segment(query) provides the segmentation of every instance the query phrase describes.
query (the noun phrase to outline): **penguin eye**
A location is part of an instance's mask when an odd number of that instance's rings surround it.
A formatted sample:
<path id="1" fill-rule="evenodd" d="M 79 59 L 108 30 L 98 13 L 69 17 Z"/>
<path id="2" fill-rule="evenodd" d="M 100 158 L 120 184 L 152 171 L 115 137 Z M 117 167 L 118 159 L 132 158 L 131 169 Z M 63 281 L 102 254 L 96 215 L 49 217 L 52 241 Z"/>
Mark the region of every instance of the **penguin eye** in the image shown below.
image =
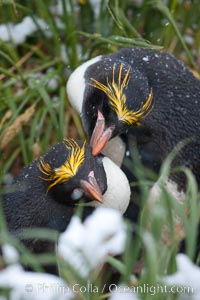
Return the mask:
<path id="1" fill-rule="evenodd" d="M 83 195 L 83 191 L 77 188 L 76 190 L 75 188 L 71 194 L 71 199 L 75 201 L 77 201 L 81 199 Z"/>
<path id="2" fill-rule="evenodd" d="M 131 67 L 124 71 L 124 76 L 122 76 L 123 68 L 123 64 L 120 64 L 118 72 L 116 72 L 116 63 L 113 67 L 112 78 L 110 82 L 107 76 L 107 84 L 105 85 L 93 78 L 90 79 L 94 82 L 90 84 L 90 85 L 102 91 L 106 94 L 109 99 L 109 103 L 111 107 L 115 112 L 117 114 L 118 120 L 129 125 L 136 123 L 138 125 L 140 124 L 140 120 L 146 117 L 150 112 L 153 107 L 153 100 L 152 102 L 153 97 L 152 88 L 147 98 L 140 108 L 135 111 L 133 110 L 129 110 L 126 104 L 127 99 L 125 91 L 128 87 L 130 76 Z"/>

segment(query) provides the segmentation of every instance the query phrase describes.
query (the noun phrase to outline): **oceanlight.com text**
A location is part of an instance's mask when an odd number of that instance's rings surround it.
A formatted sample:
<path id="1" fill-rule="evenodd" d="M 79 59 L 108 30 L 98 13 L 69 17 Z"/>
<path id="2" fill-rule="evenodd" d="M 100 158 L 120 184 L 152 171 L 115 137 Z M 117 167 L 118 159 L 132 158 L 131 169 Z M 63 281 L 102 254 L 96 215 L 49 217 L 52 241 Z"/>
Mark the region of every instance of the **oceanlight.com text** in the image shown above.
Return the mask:
<path id="1" fill-rule="evenodd" d="M 194 290 L 192 287 L 188 286 L 171 285 L 171 286 L 163 284 L 164 285 L 158 284 L 154 285 L 146 284 L 135 286 L 128 286 L 122 285 L 122 286 L 114 284 L 110 284 L 109 286 L 109 290 L 110 292 L 127 293 L 144 294 L 148 294 L 152 296 L 160 293 L 161 294 L 187 294 L 194 294 Z"/>

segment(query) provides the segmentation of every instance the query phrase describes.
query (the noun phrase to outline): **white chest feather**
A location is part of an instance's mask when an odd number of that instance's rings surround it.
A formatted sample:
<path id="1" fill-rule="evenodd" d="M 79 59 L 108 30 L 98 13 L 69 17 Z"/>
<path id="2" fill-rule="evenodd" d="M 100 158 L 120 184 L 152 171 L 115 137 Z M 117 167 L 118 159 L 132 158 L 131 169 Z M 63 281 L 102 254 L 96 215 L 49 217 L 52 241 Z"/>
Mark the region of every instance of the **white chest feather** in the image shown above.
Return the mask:
<path id="1" fill-rule="evenodd" d="M 118 166 L 112 161 L 109 158 L 105 157 L 103 159 L 103 163 L 107 178 L 107 189 L 104 195 L 103 196 L 103 204 L 100 204 L 95 201 L 90 202 L 89 205 L 97 207 L 98 206 L 113 208 L 118 210 L 123 214 L 126 210 L 128 206 L 130 199 L 131 192 L 128 180 L 126 176 Z"/>

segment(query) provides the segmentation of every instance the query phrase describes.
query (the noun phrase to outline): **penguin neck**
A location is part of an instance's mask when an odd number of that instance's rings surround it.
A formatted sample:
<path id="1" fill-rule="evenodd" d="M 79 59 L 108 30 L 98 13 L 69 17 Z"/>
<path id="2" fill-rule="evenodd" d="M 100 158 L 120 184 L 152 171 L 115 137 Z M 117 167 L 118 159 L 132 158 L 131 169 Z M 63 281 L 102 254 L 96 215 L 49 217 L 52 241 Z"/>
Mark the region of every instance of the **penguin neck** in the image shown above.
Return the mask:
<path id="1" fill-rule="evenodd" d="M 107 181 L 107 189 L 103 196 L 103 204 L 100 204 L 95 201 L 88 203 L 88 205 L 96 207 L 102 206 L 119 210 L 122 214 L 125 212 L 128 206 L 130 199 L 131 192 L 130 189 L 129 183 L 127 178 L 121 169 L 111 160 L 107 157 L 103 157 L 103 164 L 106 175 Z"/>
<path id="2" fill-rule="evenodd" d="M 66 88 L 69 99 L 70 102 L 73 108 L 80 114 L 81 114 L 83 101 L 84 97 L 84 93 L 86 84 L 85 79 L 85 73 L 87 68 L 91 65 L 95 63 L 100 60 L 102 56 L 98 56 L 84 63 L 75 70 L 70 76 L 67 82 Z M 78 83 L 78 87 L 77 89 L 77 85 Z"/>
<path id="3" fill-rule="evenodd" d="M 125 144 L 122 139 L 118 136 L 117 136 L 108 141 L 107 143 L 102 152 L 102 153 L 113 161 L 117 166 L 121 167 L 125 154 L 126 148 Z"/>

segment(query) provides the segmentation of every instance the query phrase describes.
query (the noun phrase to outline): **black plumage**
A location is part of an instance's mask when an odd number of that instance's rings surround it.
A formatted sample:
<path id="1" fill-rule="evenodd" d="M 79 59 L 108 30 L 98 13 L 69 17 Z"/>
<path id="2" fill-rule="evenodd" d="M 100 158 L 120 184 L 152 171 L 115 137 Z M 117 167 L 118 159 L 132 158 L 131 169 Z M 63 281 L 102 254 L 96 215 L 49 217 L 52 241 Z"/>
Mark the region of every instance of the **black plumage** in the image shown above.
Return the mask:
<path id="1" fill-rule="evenodd" d="M 102 127 L 96 140 L 92 142 L 93 150 L 100 141 L 101 145 L 93 154 L 97 155 L 104 145 L 107 140 L 117 135 L 124 135 L 128 147 L 137 146 L 142 161 L 145 166 L 157 172 L 158 172 L 163 161 L 176 145 L 180 142 L 189 139 L 188 143 L 179 153 L 173 163 L 173 166 L 185 166 L 190 168 L 195 175 L 198 183 L 200 184 L 200 112 L 200 82 L 182 62 L 168 53 L 145 49 L 135 48 L 125 48 L 117 52 L 102 56 L 88 64 L 84 71 L 80 69 L 85 83 L 82 95 L 77 101 L 82 102 L 81 116 L 85 130 L 90 140 L 94 134 L 94 130 L 98 120 L 103 119 L 105 124 L 103 131 Z M 173 177 L 181 188 L 185 186 L 185 178 L 179 175 Z M 69 78 L 68 90 L 70 96 L 73 94 Z M 103 134 L 110 128 L 111 132 L 101 141 Z M 118 109 L 113 103 L 112 97 L 118 103 Z M 132 113 L 129 117 L 127 111 Z M 79 68 L 74 73 L 78 74 Z M 75 100 L 70 97 L 72 103 Z"/>

